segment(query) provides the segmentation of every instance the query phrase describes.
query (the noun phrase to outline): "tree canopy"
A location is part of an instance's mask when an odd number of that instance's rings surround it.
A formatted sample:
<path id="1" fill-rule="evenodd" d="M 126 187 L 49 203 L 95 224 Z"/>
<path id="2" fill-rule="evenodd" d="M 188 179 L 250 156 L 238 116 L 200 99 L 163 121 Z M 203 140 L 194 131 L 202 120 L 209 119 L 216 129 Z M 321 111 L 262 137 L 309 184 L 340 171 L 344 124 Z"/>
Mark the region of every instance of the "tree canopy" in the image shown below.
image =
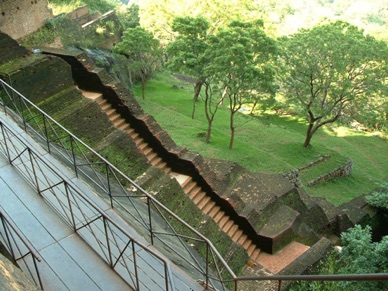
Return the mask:
<path id="1" fill-rule="evenodd" d="M 117 44 L 115 46 L 113 50 L 116 53 L 121 54 L 127 57 L 132 74 L 136 77 L 137 76 L 141 79 L 142 87 L 142 97 L 145 98 L 145 87 L 147 82 L 153 75 L 155 70 L 159 67 L 161 58 L 161 52 L 158 40 L 154 38 L 152 33 L 139 26 L 132 28 L 128 28 L 124 33 L 121 41 Z"/>
<path id="2" fill-rule="evenodd" d="M 304 146 L 309 146 L 312 137 L 317 130 L 324 125 L 335 122 L 356 106 L 379 95 L 386 96 L 386 88 L 388 73 L 388 49 L 386 44 L 366 35 L 356 27 L 344 22 L 338 22 L 321 25 L 309 30 L 303 30 L 291 36 L 281 39 L 280 44 L 282 51 L 280 60 L 281 74 L 281 86 L 287 99 L 296 106 L 297 111 L 306 116 L 308 126 Z"/>

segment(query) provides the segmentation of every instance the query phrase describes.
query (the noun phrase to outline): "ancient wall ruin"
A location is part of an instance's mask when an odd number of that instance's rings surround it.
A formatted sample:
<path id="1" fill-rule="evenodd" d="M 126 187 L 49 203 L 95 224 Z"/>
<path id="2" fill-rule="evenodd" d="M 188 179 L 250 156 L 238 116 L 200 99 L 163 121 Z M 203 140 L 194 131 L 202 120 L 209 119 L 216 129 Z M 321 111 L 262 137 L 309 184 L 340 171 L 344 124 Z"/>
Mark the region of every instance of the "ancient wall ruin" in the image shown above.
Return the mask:
<path id="1" fill-rule="evenodd" d="M 35 31 L 44 25 L 45 22 L 52 17 L 52 13 L 48 6 L 48 0 L 2 0 L 0 3 L 0 30 L 15 39 L 18 39 L 26 35 Z"/>

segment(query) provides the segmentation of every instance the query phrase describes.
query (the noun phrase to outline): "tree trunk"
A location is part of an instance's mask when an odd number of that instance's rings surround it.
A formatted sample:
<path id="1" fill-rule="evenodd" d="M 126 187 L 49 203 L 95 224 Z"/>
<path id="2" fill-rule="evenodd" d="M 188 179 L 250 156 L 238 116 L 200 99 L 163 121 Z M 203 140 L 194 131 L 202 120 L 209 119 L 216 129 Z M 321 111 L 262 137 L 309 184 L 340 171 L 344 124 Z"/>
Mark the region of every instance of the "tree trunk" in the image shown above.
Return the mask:
<path id="1" fill-rule="evenodd" d="M 208 121 L 208 125 L 206 138 L 205 142 L 208 144 L 210 142 L 212 127 L 212 121 Z"/>
<path id="2" fill-rule="evenodd" d="M 234 145 L 235 130 L 234 123 L 234 114 L 235 113 L 231 112 L 230 119 L 230 127 L 231 133 L 230 140 L 229 149 L 232 150 Z"/>
<path id="3" fill-rule="evenodd" d="M 205 83 L 202 81 L 197 81 L 194 88 L 194 94 L 193 103 L 192 116 L 191 116 L 193 120 L 195 118 L 196 104 L 199 98 L 199 95 L 201 91 L 202 85 Z"/>
<path id="4" fill-rule="evenodd" d="M 253 110 L 254 112 L 256 105 L 257 107 L 258 102 L 257 98 L 254 102 L 253 106 L 251 108 L 250 115 L 253 115 Z"/>
<path id="5" fill-rule="evenodd" d="M 310 144 L 310 142 L 312 138 L 314 131 L 313 133 L 313 128 L 314 124 L 313 123 L 309 123 L 309 124 L 306 135 L 305 141 L 303 145 L 304 147 L 308 147 Z"/>

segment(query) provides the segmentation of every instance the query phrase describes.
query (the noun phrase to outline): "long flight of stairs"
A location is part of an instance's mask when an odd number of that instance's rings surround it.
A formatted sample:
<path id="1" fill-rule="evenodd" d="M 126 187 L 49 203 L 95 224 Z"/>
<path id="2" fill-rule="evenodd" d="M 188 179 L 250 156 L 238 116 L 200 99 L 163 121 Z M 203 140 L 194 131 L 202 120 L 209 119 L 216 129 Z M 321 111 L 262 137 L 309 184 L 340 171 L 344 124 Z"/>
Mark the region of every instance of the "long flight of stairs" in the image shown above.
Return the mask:
<path id="1" fill-rule="evenodd" d="M 162 169 L 166 174 L 170 174 L 175 177 L 181 186 L 184 192 L 202 212 L 204 214 L 210 216 L 227 235 L 235 242 L 241 245 L 246 250 L 248 255 L 253 262 L 257 261 L 261 250 L 256 246 L 230 217 L 211 199 L 191 177 L 174 172 L 172 170 L 163 160 L 134 129 L 130 127 L 130 125 L 103 97 L 101 93 L 80 90 L 84 97 L 91 99 L 98 104 L 103 111 L 107 114 L 108 118 L 115 127 L 126 132 L 135 142 L 138 148 L 144 155 L 152 166 Z"/>

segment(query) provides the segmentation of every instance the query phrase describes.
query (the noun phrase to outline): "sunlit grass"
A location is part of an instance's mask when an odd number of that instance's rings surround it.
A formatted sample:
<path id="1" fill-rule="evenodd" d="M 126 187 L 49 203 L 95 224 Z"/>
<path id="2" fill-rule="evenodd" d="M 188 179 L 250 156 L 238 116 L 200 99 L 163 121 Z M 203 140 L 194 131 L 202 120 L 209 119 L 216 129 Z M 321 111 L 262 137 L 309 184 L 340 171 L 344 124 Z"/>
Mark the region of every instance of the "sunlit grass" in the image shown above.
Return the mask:
<path id="1" fill-rule="evenodd" d="M 241 113 L 236 120 L 237 124 L 235 146 L 233 150 L 228 149 L 230 136 L 229 127 L 229 112 L 227 108 L 220 109 L 213 124 L 213 133 L 210 144 L 206 144 L 203 137 L 198 134 L 206 132 L 207 125 L 203 107 L 203 101 L 199 101 L 196 105 L 195 119 L 191 119 L 193 100 L 193 89 L 191 85 L 180 81 L 166 74 L 160 74 L 147 85 L 145 100 L 137 98 L 144 110 L 154 116 L 157 121 L 170 135 L 178 145 L 187 147 L 191 151 L 198 152 L 205 157 L 235 161 L 253 172 L 284 173 L 302 166 L 314 160 L 323 155 L 330 155 L 330 160 L 300 173 L 304 184 L 318 176 L 333 170 L 346 163 L 350 158 L 353 162 L 354 168 L 352 176 L 347 178 L 341 178 L 313 187 L 305 187 L 306 191 L 313 196 L 325 197 L 331 202 L 338 205 L 348 201 L 357 196 L 368 193 L 388 178 L 388 147 L 387 140 L 376 134 L 366 133 L 341 126 L 334 125 L 320 130 L 314 135 L 311 148 L 304 148 L 303 146 L 307 125 L 304 119 L 296 116 L 281 116 L 269 112 L 254 117 Z M 135 87 L 135 95 L 141 96 L 140 88 Z"/>

